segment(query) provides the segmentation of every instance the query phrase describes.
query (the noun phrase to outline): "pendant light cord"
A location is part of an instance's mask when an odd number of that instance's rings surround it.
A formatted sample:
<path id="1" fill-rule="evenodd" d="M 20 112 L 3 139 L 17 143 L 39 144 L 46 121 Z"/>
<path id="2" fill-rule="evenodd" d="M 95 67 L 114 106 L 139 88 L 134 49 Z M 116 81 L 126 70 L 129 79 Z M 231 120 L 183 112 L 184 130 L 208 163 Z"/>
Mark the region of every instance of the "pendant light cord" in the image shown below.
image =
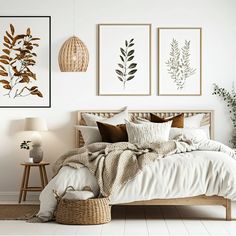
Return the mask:
<path id="1" fill-rule="evenodd" d="M 75 18 L 76 8 L 75 10 L 76 5 L 75 0 L 73 0 L 73 36 L 75 36 Z"/>

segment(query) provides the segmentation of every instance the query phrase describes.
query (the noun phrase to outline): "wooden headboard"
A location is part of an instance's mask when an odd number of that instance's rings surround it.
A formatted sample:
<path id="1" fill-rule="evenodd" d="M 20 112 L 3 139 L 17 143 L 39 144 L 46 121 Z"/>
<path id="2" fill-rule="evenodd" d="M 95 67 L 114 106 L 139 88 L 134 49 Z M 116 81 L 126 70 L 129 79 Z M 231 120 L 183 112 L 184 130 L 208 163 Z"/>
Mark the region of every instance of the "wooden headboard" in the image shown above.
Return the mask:
<path id="1" fill-rule="evenodd" d="M 154 110 L 130 110 L 129 113 L 129 118 L 131 121 L 135 118 L 139 117 L 144 118 L 150 120 L 150 113 L 152 113 L 162 117 L 167 117 L 174 116 L 180 113 L 184 113 L 185 117 L 187 117 L 195 115 L 200 113 L 204 113 L 205 115 L 202 120 L 201 123 L 202 127 L 204 125 L 210 125 L 210 135 L 211 139 L 214 139 L 214 111 L 212 110 L 172 110 L 174 111 L 166 110 L 162 111 Z M 84 110 L 78 112 L 77 123 L 77 125 L 86 125 L 85 122 L 82 117 L 82 113 L 88 113 L 96 115 L 103 116 L 104 118 L 108 118 L 113 116 L 115 114 L 120 112 L 120 110 L 107 110 L 103 111 L 97 110 L 96 111 L 92 110 Z M 81 147 L 85 144 L 84 143 L 82 136 L 79 130 L 77 128 L 76 130 L 76 147 Z"/>

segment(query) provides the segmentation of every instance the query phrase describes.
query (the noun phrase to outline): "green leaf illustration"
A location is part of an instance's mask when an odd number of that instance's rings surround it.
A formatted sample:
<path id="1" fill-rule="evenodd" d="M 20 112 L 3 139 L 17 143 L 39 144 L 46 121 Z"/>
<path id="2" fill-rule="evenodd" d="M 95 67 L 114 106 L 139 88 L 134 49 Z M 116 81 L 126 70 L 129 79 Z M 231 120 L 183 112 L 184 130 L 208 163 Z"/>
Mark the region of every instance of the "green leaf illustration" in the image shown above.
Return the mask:
<path id="1" fill-rule="evenodd" d="M 128 57 L 127 61 L 129 61 L 133 60 L 134 56 L 130 56 L 132 57 Z"/>
<path id="2" fill-rule="evenodd" d="M 131 76 L 127 78 L 127 82 L 128 81 L 134 78 L 136 76 Z"/>
<path id="3" fill-rule="evenodd" d="M 116 70 L 116 73 L 119 75 L 123 76 L 123 74 L 120 70 Z"/>
<path id="4" fill-rule="evenodd" d="M 120 50 L 124 57 L 125 55 L 126 57 L 126 53 L 124 49 L 122 48 L 120 48 Z"/>
<path id="5" fill-rule="evenodd" d="M 128 74 L 128 75 L 132 75 L 132 74 L 136 73 L 137 69 L 133 70 L 131 70 Z"/>
<path id="6" fill-rule="evenodd" d="M 118 64 L 120 68 L 124 68 L 124 66 L 122 64 L 118 63 Z"/>
<path id="7" fill-rule="evenodd" d="M 131 56 L 134 52 L 134 50 L 132 50 L 128 52 L 128 56 Z"/>
<path id="8" fill-rule="evenodd" d="M 130 64 L 131 65 L 127 68 L 131 69 L 136 67 L 137 65 L 137 63 L 134 63 Z"/>
<path id="9" fill-rule="evenodd" d="M 170 43 L 171 49 L 169 55 L 170 55 L 169 59 L 166 62 L 167 70 L 170 75 L 171 78 L 176 85 L 178 90 L 180 90 L 184 88 L 186 81 L 186 79 L 196 73 L 196 69 L 191 68 L 190 63 L 190 41 L 185 40 L 184 45 L 180 50 L 179 48 L 179 44 L 177 40 L 173 38 L 171 44 Z"/>
<path id="10" fill-rule="evenodd" d="M 117 77 L 123 84 L 123 90 L 124 88 L 125 90 L 126 82 L 131 80 L 135 78 L 135 74 L 137 71 L 137 63 L 132 62 L 135 56 L 135 49 L 132 48 L 135 46 L 134 39 L 133 37 L 131 40 L 125 40 L 125 48 L 120 47 L 120 51 L 121 53 L 119 56 L 121 60 L 121 63 L 118 63 L 118 67 L 120 68 L 115 70 Z"/>

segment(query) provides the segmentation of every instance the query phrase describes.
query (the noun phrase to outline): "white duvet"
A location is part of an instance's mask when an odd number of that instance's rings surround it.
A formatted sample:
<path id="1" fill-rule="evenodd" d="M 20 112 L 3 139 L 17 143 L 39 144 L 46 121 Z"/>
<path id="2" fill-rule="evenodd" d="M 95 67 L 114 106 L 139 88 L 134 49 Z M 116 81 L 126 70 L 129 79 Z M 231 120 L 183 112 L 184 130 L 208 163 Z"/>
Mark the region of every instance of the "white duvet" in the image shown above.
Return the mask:
<path id="1" fill-rule="evenodd" d="M 128 182 L 120 191 L 113 194 L 110 198 L 111 204 L 126 203 L 141 200 L 175 198 L 197 196 L 203 194 L 209 196 L 215 195 L 222 196 L 229 199 L 236 199 L 236 161 L 232 150 L 224 145 L 216 142 L 212 143 L 218 145 L 216 149 L 222 149 L 224 152 L 214 151 L 195 151 L 171 155 L 157 160 L 150 165 L 145 167 L 144 171 L 139 174 L 136 178 Z M 51 219 L 57 203 L 52 190 L 56 190 L 60 194 L 64 191 L 67 186 L 71 185 L 76 189 L 81 189 L 85 186 L 90 186 L 96 195 L 100 192 L 95 177 L 90 173 L 86 167 L 74 169 L 65 165 L 59 172 L 49 183 L 40 195 L 41 204 L 38 216 L 42 219 L 46 221 Z M 209 146 L 211 143 L 209 140 Z"/>

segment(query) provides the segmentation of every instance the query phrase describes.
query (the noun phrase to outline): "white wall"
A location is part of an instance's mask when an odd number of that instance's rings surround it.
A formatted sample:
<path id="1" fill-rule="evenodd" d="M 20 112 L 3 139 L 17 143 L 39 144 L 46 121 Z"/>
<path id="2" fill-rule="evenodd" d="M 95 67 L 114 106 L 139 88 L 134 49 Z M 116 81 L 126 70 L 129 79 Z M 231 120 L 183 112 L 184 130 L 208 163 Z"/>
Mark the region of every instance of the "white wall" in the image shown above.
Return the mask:
<path id="1" fill-rule="evenodd" d="M 236 62 L 235 58 L 236 52 L 236 0 L 230 0 L 149 0 L 76 0 L 76 32 L 86 44 L 90 53 L 90 61 L 88 71 L 84 73 L 61 73 L 58 68 L 57 59 L 59 49 L 62 44 L 73 32 L 73 0 L 37 0 L 7 1 L 0 0 L 0 15 L 52 15 L 52 107 L 48 109 L 0 109 L 0 192 L 10 193 L 18 191 L 21 179 L 22 169 L 18 164 L 27 159 L 27 152 L 19 149 L 20 142 L 24 139 L 26 134 L 20 132 L 23 128 L 23 119 L 28 116 L 41 116 L 46 118 L 50 132 L 43 134 L 44 141 L 45 159 L 51 162 L 55 161 L 60 154 L 73 147 L 74 143 L 74 126 L 76 119 L 76 110 L 83 109 L 117 109 L 125 105 L 132 109 L 214 109 L 216 114 L 215 125 L 216 139 L 228 144 L 232 127 L 225 106 L 218 98 L 211 95 L 212 89 L 212 83 L 216 82 L 220 85 L 230 88 L 232 82 L 236 77 Z M 96 97 L 96 27 L 97 23 L 152 23 L 152 97 Z M 161 27 L 170 26 L 199 26 L 203 28 L 203 97 L 158 97 L 156 88 L 157 82 L 157 26 Z M 36 173 L 32 182 L 38 183 Z"/>

